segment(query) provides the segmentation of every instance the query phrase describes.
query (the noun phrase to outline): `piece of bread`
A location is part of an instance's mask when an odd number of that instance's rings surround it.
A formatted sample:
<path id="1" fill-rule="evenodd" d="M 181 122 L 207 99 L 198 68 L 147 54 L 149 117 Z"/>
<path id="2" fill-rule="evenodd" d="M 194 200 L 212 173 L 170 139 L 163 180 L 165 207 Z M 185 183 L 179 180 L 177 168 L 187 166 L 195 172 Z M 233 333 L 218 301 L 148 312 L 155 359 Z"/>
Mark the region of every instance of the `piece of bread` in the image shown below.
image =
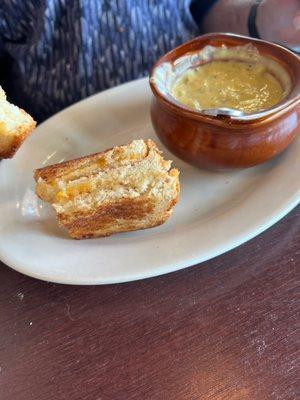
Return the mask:
<path id="1" fill-rule="evenodd" d="M 57 218 L 60 224 L 68 229 L 70 236 L 77 239 L 106 236 L 119 232 L 131 231 L 153 227 L 164 223 L 172 213 L 173 207 L 178 200 L 179 192 L 179 170 L 171 169 L 171 161 L 164 160 L 160 152 L 152 140 L 134 140 L 132 143 L 88 156 L 39 169 L 35 171 L 36 193 L 43 200 L 52 204 L 57 213 Z"/>
<path id="2" fill-rule="evenodd" d="M 23 110 L 12 104 L 7 101 L 5 93 L 0 85 L 0 158 L 11 158 L 15 153 L 29 134 L 30 134 L 35 127 L 36 123 L 29 114 L 28 114 Z"/>

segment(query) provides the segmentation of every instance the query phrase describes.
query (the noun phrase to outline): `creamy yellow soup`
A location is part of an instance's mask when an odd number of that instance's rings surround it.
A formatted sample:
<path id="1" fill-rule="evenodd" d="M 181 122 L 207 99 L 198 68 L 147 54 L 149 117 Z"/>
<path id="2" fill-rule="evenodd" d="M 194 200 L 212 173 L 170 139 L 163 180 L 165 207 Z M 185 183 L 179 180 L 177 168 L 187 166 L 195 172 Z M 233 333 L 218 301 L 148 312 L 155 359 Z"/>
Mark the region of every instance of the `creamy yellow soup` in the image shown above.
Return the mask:
<path id="1" fill-rule="evenodd" d="M 251 113 L 272 107 L 282 99 L 284 94 L 283 89 L 280 84 L 274 76 L 270 74 L 263 64 L 234 61 L 213 61 L 193 69 L 188 69 L 175 83 L 172 88 L 171 93 L 178 101 L 188 106 L 198 110 L 210 108 L 220 108 L 224 107 L 241 110 L 247 113 Z"/>

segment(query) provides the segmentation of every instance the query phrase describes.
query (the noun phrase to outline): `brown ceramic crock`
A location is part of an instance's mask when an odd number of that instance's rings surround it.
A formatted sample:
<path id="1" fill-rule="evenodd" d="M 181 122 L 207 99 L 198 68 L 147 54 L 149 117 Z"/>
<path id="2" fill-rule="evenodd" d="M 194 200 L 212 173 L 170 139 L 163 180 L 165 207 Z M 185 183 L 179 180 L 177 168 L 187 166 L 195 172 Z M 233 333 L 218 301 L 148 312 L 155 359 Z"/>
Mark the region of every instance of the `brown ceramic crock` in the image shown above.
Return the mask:
<path id="1" fill-rule="evenodd" d="M 216 33 L 200 36 L 176 48 L 165 55 L 156 63 L 150 75 L 150 84 L 153 94 L 151 109 L 152 122 L 157 135 L 168 149 L 180 158 L 196 166 L 214 169 L 225 169 L 250 167 L 270 159 L 283 151 L 292 141 L 299 130 L 300 122 L 300 58 L 290 51 L 278 45 L 264 41 L 233 34 L 220 34 Z M 250 42 L 255 46 L 261 55 L 269 57 L 285 68 L 291 79 L 291 89 L 289 94 L 277 105 L 268 111 L 255 114 L 254 118 L 246 120 L 221 116 L 212 117 L 202 114 L 179 103 L 171 96 L 160 90 L 154 79 L 156 69 L 164 63 L 168 63 L 173 67 L 180 58 L 187 54 L 193 54 L 208 45 L 216 47 L 224 45 L 228 47 L 245 45 Z"/>

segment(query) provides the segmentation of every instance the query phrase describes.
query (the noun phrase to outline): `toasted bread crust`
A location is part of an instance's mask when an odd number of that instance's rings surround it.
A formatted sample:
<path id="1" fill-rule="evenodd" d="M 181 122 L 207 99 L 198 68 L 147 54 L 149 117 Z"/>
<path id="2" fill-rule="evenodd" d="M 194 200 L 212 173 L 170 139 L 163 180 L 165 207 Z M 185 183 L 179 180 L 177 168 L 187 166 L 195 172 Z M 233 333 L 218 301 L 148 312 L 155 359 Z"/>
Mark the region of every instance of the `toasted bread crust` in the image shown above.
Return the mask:
<path id="1" fill-rule="evenodd" d="M 100 158 L 104 156 L 105 157 L 107 153 L 113 150 L 120 149 L 122 148 L 117 146 L 105 150 L 105 151 L 94 153 L 89 155 L 74 159 L 55 164 L 41 168 L 35 170 L 34 174 L 34 178 L 37 182 L 40 177 L 46 182 L 50 182 L 54 179 L 61 177 L 72 169 L 74 168 L 78 169 L 86 165 L 91 162 L 96 161 Z M 150 148 L 156 148 L 155 143 L 151 140 L 143 140 L 146 145 L 147 152 L 143 155 L 146 156 Z"/>
<path id="2" fill-rule="evenodd" d="M 139 223 L 135 223 L 129 224 L 128 222 L 125 226 L 120 226 L 112 231 L 107 231 L 109 230 L 103 231 L 102 229 L 98 229 L 91 233 L 85 232 L 81 230 L 74 229 L 71 227 L 67 230 L 71 238 L 78 240 L 96 238 L 107 237 L 117 233 L 132 232 L 132 231 L 143 230 L 153 228 L 161 225 L 165 223 L 172 213 L 173 212 L 167 213 L 166 211 L 164 218 L 158 220 L 148 221 L 147 224 L 141 222 Z"/>
<path id="3" fill-rule="evenodd" d="M 2 138 L 0 148 L 0 159 L 3 158 L 3 159 L 12 158 L 16 152 L 20 147 L 26 138 L 29 136 L 36 126 L 36 122 L 30 117 L 30 122 L 25 125 L 21 126 L 13 133 L 7 134 Z M 25 115 L 30 116 L 23 109 L 20 109 L 20 112 L 24 113 Z"/>
<path id="4" fill-rule="evenodd" d="M 155 201 L 145 198 L 131 199 L 127 199 L 104 206 L 101 206 L 92 212 L 84 213 L 79 213 L 75 215 L 58 214 L 57 218 L 59 223 L 68 230 L 70 236 L 75 239 L 83 239 L 109 236 L 116 233 L 145 229 L 157 226 L 163 224 L 169 218 L 173 211 L 173 207 L 177 203 L 179 196 L 179 185 L 178 183 L 176 196 L 170 202 L 167 208 L 161 213 L 152 213 L 155 207 Z"/>
<path id="5" fill-rule="evenodd" d="M 87 163 L 91 161 L 96 160 L 101 156 L 111 149 L 105 151 L 96 153 L 89 155 L 55 164 L 41 168 L 35 170 L 34 174 L 34 178 L 36 181 L 40 178 L 44 180 L 45 182 L 49 182 L 55 178 L 62 176 L 68 171 L 72 168 L 78 168 L 83 166 Z"/>

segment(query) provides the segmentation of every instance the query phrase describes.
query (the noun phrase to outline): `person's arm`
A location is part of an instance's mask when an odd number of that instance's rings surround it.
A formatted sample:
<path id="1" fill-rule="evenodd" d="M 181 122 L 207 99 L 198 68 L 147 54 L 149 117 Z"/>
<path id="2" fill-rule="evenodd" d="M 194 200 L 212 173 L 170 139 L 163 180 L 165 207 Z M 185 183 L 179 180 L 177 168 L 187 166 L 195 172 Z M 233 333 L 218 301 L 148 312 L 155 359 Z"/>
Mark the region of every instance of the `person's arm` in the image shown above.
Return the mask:
<path id="1" fill-rule="evenodd" d="M 244 35 L 248 35 L 248 18 L 251 8 L 254 3 L 254 0 L 217 0 L 212 6 L 204 17 L 202 21 L 202 28 L 204 32 L 227 32 L 236 33 Z"/>
<path id="2" fill-rule="evenodd" d="M 300 48 L 300 0 L 269 0 L 265 1 L 262 1 L 257 11 L 257 18 L 256 22 L 261 38 L 279 43 L 291 48 Z"/>
<path id="3" fill-rule="evenodd" d="M 249 35 L 249 15 L 253 6 L 257 3 L 256 18 L 254 22 L 259 36 L 262 39 L 276 42 L 291 48 L 296 48 L 300 47 L 300 0 L 263 0 L 259 1 L 255 0 L 218 0 L 213 3 L 211 7 L 202 19 L 202 30 L 205 32 L 231 32 L 245 35 Z"/>

